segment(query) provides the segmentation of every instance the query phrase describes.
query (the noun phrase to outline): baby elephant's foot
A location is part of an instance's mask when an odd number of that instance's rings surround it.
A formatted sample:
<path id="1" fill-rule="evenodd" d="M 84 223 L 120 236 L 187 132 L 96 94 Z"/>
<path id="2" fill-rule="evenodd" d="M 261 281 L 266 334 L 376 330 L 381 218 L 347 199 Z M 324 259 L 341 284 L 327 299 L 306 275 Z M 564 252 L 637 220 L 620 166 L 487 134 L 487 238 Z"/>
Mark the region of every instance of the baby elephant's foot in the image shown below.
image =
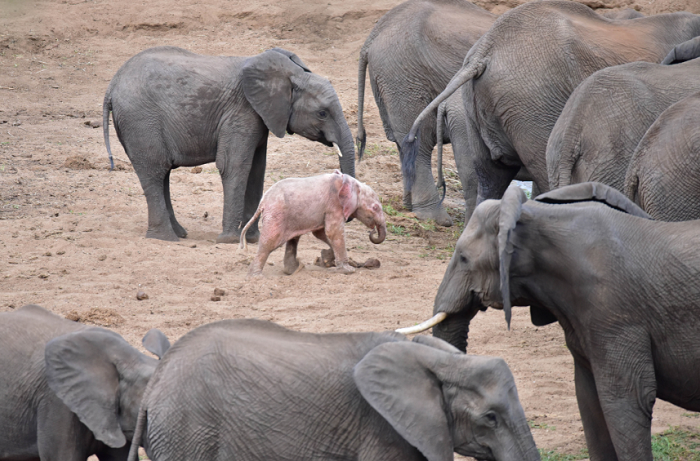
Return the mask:
<path id="1" fill-rule="evenodd" d="M 300 264 L 297 258 L 285 258 L 284 261 L 284 267 L 283 272 L 287 275 L 291 275 L 295 273 L 299 268 Z"/>
<path id="2" fill-rule="evenodd" d="M 337 260 L 336 262 L 336 267 L 334 268 L 328 269 L 333 272 L 349 275 L 355 272 L 355 270 L 353 267 L 346 263 L 342 264 L 338 264 Z"/>
<path id="3" fill-rule="evenodd" d="M 249 279 L 259 279 L 263 278 L 262 270 L 250 270 L 246 278 Z"/>

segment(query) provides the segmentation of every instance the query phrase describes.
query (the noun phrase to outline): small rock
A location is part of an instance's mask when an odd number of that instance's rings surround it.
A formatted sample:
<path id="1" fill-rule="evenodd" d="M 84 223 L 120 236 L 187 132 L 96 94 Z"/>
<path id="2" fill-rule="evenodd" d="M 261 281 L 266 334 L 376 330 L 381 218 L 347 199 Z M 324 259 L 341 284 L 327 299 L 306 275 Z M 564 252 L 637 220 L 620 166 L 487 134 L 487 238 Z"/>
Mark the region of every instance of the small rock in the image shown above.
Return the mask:
<path id="1" fill-rule="evenodd" d="M 41 274 L 40 273 L 39 278 L 43 279 L 47 279 L 49 278 L 49 274 Z"/>
<path id="2" fill-rule="evenodd" d="M 85 126 L 93 128 L 98 128 L 102 126 L 102 122 L 98 121 L 85 121 L 84 124 Z"/>
<path id="3" fill-rule="evenodd" d="M 98 257 L 98 260 L 101 261 L 105 261 L 107 257 L 106 255 L 102 255 Z"/>
<path id="4" fill-rule="evenodd" d="M 375 258 L 368 258 L 363 265 L 364 268 L 371 269 L 375 269 L 379 268 L 381 264 L 379 260 Z"/>
<path id="5" fill-rule="evenodd" d="M 195 248 L 198 246 L 195 244 L 193 244 L 189 247 L 191 248 Z"/>
<path id="6" fill-rule="evenodd" d="M 197 174 L 201 173 L 203 170 L 204 169 L 200 166 L 197 166 L 191 169 L 191 171 L 192 173 Z"/>
<path id="7" fill-rule="evenodd" d="M 219 288 L 215 288 L 214 291 L 214 295 L 217 296 L 224 296 L 226 292 L 225 291 L 225 290 Z"/>
<path id="8" fill-rule="evenodd" d="M 59 251 L 55 254 L 60 255 L 64 255 L 65 253 L 66 252 L 62 250 L 60 251 Z"/>
<path id="9" fill-rule="evenodd" d="M 136 295 L 136 299 L 139 300 L 144 300 L 149 299 L 149 296 L 143 291 L 139 290 Z"/>
<path id="10" fill-rule="evenodd" d="M 211 299 L 211 301 L 217 302 L 221 300 L 221 297 L 219 296 L 212 296 Z"/>
<path id="11" fill-rule="evenodd" d="M 52 254 L 49 250 L 49 252 L 47 252 L 43 255 L 48 257 L 52 256 Z"/>
<path id="12" fill-rule="evenodd" d="M 204 219 L 208 218 L 209 215 L 207 211 L 205 211 L 204 216 L 203 214 Z"/>

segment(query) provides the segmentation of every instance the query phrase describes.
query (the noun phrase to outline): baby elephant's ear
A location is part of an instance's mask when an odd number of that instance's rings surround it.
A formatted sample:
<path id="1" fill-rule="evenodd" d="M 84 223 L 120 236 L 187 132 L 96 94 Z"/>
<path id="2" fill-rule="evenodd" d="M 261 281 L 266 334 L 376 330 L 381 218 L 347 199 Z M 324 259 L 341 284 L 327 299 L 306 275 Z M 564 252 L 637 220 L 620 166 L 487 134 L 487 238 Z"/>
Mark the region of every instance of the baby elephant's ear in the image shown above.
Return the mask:
<path id="1" fill-rule="evenodd" d="M 245 97 L 264 122 L 268 129 L 280 138 L 284 136 L 291 115 L 293 86 L 291 76 L 295 74 L 303 74 L 305 69 L 285 55 L 277 51 L 269 50 L 258 55 L 248 58 L 245 62 L 241 72 L 242 85 Z"/>
<path id="2" fill-rule="evenodd" d="M 431 364 L 443 362 L 453 354 L 429 346 L 405 341 L 381 344 L 373 349 L 355 366 L 353 376 L 358 389 L 367 402 L 409 443 L 415 447 L 430 461 L 454 461 L 453 442 L 446 414 L 441 382 L 431 368 Z"/>
<path id="3" fill-rule="evenodd" d="M 165 354 L 171 345 L 167 337 L 158 329 L 155 328 L 148 331 L 141 341 L 146 350 L 157 356 L 161 360 Z"/>
<path id="4" fill-rule="evenodd" d="M 339 197 L 341 205 L 343 209 L 343 213 L 345 220 L 346 220 L 357 210 L 359 198 L 358 196 L 359 184 L 355 179 L 347 175 L 343 175 L 343 180 L 342 185 L 339 191 Z"/>

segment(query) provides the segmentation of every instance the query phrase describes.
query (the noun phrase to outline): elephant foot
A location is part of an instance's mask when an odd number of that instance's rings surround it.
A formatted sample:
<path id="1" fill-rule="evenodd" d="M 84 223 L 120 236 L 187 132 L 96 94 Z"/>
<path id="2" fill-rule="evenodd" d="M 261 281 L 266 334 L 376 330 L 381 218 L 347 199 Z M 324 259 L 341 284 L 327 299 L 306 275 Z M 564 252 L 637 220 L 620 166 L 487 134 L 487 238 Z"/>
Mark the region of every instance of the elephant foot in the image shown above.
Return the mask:
<path id="1" fill-rule="evenodd" d="M 300 264 L 297 258 L 295 257 L 291 257 L 293 258 L 285 258 L 284 261 L 284 267 L 283 271 L 286 275 L 290 275 L 294 274 L 297 270 L 299 268 Z"/>
<path id="2" fill-rule="evenodd" d="M 353 274 L 356 270 L 346 262 L 346 263 L 338 265 L 338 263 L 336 263 L 336 267 L 332 268 L 328 270 L 335 273 L 345 274 L 346 275 Z"/>
<path id="3" fill-rule="evenodd" d="M 171 223 L 174 231 L 176 235 L 180 238 L 186 238 L 188 233 L 187 233 L 186 229 L 177 222 L 173 223 Z"/>
<path id="4" fill-rule="evenodd" d="M 423 220 L 432 219 L 439 225 L 445 227 L 449 227 L 453 225 L 453 220 L 444 208 L 440 207 L 441 208 L 425 209 L 421 209 L 413 210 L 419 220 Z"/>
<path id="5" fill-rule="evenodd" d="M 220 233 L 216 240 L 216 244 L 217 243 L 231 244 L 240 243 L 240 237 L 238 234 L 232 233 Z M 246 241 L 251 242 L 249 239 Z"/>
<path id="6" fill-rule="evenodd" d="M 158 229 L 149 229 L 146 234 L 146 238 L 156 239 L 160 240 L 177 242 L 179 239 L 178 235 L 171 229 L 166 230 Z"/>

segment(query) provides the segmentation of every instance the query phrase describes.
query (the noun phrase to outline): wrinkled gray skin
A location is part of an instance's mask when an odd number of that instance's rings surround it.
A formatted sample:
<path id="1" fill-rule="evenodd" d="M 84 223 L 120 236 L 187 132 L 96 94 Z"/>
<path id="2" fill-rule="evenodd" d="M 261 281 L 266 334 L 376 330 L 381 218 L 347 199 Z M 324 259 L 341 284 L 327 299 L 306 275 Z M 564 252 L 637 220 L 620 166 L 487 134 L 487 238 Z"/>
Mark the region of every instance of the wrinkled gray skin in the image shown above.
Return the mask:
<path id="1" fill-rule="evenodd" d="M 684 221 L 700 219 L 700 129 L 700 93 L 696 93 L 676 103 L 664 111 L 647 131 L 637 147 L 629 163 L 625 181 L 625 194 L 655 219 L 663 221 Z"/>
<path id="2" fill-rule="evenodd" d="M 416 120 L 403 145 L 402 167 L 407 181 L 414 177 L 414 161 L 418 153 L 416 134 L 426 117 L 430 118 L 439 104 L 461 87 L 467 119 L 468 139 L 479 181 L 477 203 L 490 198 L 500 198 L 521 166 L 525 166 L 542 192 L 549 189 L 545 152 L 549 135 L 569 96 L 580 82 L 596 71 L 606 67 L 637 61 L 660 62 L 675 45 L 700 34 L 700 16 L 687 13 L 673 13 L 635 19 L 621 20 L 606 19 L 580 3 L 565 1 L 543 1 L 526 3 L 503 14 L 470 50 L 463 65 L 440 95 L 428 105 Z"/>
<path id="3" fill-rule="evenodd" d="M 550 190 L 572 184 L 591 181 L 602 182 L 623 192 L 626 171 L 635 149 L 647 130 L 665 109 L 682 99 L 700 90 L 700 58 L 670 66 L 642 62 L 638 62 L 607 68 L 596 72 L 581 83 L 571 95 L 553 129 L 548 141 L 546 155 Z"/>
<path id="4" fill-rule="evenodd" d="M 501 358 L 466 356 L 444 342 L 424 335 L 410 342 L 402 335 L 393 332 L 375 333 L 310 334 L 292 331 L 269 322 L 254 320 L 224 320 L 197 328 L 180 339 L 164 357 L 146 391 L 134 440 L 138 440 L 142 429 L 145 450 L 153 461 L 256 460 L 409 460 L 453 461 L 455 452 L 485 460 L 540 460 L 520 402 L 510 369 Z M 136 450 L 132 450 L 130 460 L 136 461 Z"/>
<path id="5" fill-rule="evenodd" d="M 582 183 L 555 190 L 529 201 L 518 187 L 509 189 L 501 201 L 489 200 L 478 206 L 459 240 L 435 299 L 434 311 L 448 313 L 447 318 L 433 334 L 464 350 L 469 319 L 488 306 L 504 309 L 508 320 L 511 304 L 530 307 L 532 322 L 538 326 L 558 321 L 564 332 L 567 346 L 574 358 L 576 393 L 591 460 L 652 460 L 650 427 L 654 402 L 657 397 L 692 411 L 700 411 L 700 346 L 697 333 L 700 322 L 700 285 L 696 282 L 700 268 L 700 222 L 670 223 L 649 220 L 646 214 L 618 191 L 599 183 Z"/>
<path id="6" fill-rule="evenodd" d="M 363 45 L 360 53 L 358 87 L 358 155 L 361 159 L 367 142 L 363 122 L 363 113 L 366 73 L 369 66 L 370 83 L 387 138 L 396 143 L 400 151 L 403 139 L 421 110 L 443 90 L 456 71 L 460 68 L 465 56 L 474 43 L 490 28 L 497 16 L 464 0 L 409 0 L 397 6 L 380 18 Z M 431 164 L 432 151 L 436 143 L 435 108 L 431 118 L 421 126 L 421 143 L 416 165 L 415 183 L 411 191 L 404 192 L 404 206 L 415 213 L 419 219 L 434 219 L 439 225 L 452 226 L 452 220 L 443 207 L 433 179 Z M 468 216 L 473 211 L 468 202 L 475 200 L 476 182 L 469 152 L 465 151 L 464 130 L 451 129 L 464 125 L 463 111 L 447 115 L 463 118 L 448 119 L 448 129 L 445 134 L 445 142 L 452 142 L 456 163 L 465 194 Z"/>
<path id="7" fill-rule="evenodd" d="M 616 20 L 635 19 L 645 17 L 642 13 L 630 8 L 625 8 L 620 10 L 614 10 L 598 12 L 602 16 L 607 17 L 605 18 Z"/>
<path id="8" fill-rule="evenodd" d="M 105 329 L 85 326 L 62 318 L 36 305 L 28 305 L 12 312 L 0 314 L 0 460 L 83 461 L 94 454 L 102 461 L 126 460 L 142 395 L 158 361 L 141 353 L 126 342 L 120 335 Z M 157 352 L 164 350 L 168 340 L 157 330 L 148 333 L 144 340 L 149 350 Z"/>
<path id="9" fill-rule="evenodd" d="M 111 109 L 117 134 L 140 180 L 148 205 L 148 237 L 174 241 L 186 236 L 187 232 L 176 220 L 170 198 L 169 185 L 170 170 L 178 167 L 198 165 L 215 161 L 222 178 L 224 194 L 223 231 L 217 238 L 217 243 L 238 243 L 240 236 L 240 225 L 247 222 L 255 211 L 263 192 L 268 132 L 272 131 L 278 137 L 294 133 L 329 146 L 336 144 L 341 152 L 340 169 L 353 177 L 355 159 L 353 139 L 336 93 L 328 80 L 311 72 L 295 54 L 278 48 L 250 57 L 223 57 L 198 55 L 176 47 L 156 47 L 141 52 L 125 63 L 114 76 L 106 92 L 103 108 L 104 136 L 109 152 L 108 117 Z M 257 242 L 258 230 L 256 224 L 248 230 L 248 240 Z"/>
<path id="10" fill-rule="evenodd" d="M 270 253 L 286 243 L 284 262 L 284 272 L 290 276 L 300 267 L 297 257 L 297 248 L 301 236 L 310 232 L 320 240 L 328 244 L 333 251 L 335 259 L 335 271 L 347 274 L 353 273 L 355 269 L 349 265 L 345 242 L 344 226 L 348 220 L 356 218 L 371 229 L 370 240 L 375 244 L 382 243 L 386 237 L 387 227 L 380 199 L 371 187 L 335 169 L 334 173 L 314 176 L 306 178 L 287 178 L 276 183 L 265 193 L 255 214 L 243 229 L 243 233 L 259 216 L 262 223 L 262 229 L 257 254 L 251 263 L 248 277 L 262 276 L 262 271 Z M 245 238 L 240 247 L 245 250 Z"/>

